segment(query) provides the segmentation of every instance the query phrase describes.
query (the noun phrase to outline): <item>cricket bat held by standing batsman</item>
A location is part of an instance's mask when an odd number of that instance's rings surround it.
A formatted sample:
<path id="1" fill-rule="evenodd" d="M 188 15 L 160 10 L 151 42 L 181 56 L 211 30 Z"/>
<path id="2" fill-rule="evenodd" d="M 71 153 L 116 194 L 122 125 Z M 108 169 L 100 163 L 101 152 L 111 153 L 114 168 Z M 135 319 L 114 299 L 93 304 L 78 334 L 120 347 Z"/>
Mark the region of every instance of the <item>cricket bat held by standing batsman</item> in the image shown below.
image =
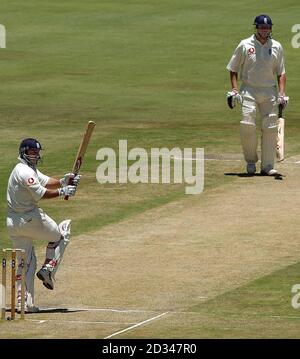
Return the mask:
<path id="1" fill-rule="evenodd" d="M 283 117 L 283 105 L 281 104 L 279 104 L 278 109 L 279 107 L 278 118 L 278 131 L 276 149 L 276 153 L 277 161 L 280 162 L 284 160 L 284 133 L 285 121 Z"/>
<path id="2" fill-rule="evenodd" d="M 95 126 L 95 122 L 91 121 L 89 121 L 79 147 L 75 160 L 72 170 L 72 172 L 76 175 L 78 174 L 83 161 L 84 156 L 86 152 L 89 142 Z M 69 196 L 65 196 L 64 200 L 68 200 Z M 70 182 L 72 182 L 72 179 L 70 179 Z M 68 183 L 69 185 L 73 183 Z"/>

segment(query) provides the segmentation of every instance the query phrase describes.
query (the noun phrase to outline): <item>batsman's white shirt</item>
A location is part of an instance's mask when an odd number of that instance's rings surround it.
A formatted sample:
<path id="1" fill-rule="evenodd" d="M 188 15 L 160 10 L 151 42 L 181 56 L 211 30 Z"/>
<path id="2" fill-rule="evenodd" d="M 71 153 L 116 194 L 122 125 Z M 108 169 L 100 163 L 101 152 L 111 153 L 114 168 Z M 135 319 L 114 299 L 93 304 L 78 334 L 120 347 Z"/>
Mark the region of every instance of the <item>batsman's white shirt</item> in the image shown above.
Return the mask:
<path id="1" fill-rule="evenodd" d="M 283 48 L 282 48 L 281 44 L 273 39 L 269 39 L 265 44 L 261 44 L 256 38 L 254 34 L 252 36 L 241 41 L 235 50 L 231 59 L 227 66 L 228 71 L 240 73 L 240 77 L 243 84 L 253 87 L 274 87 L 277 83 L 275 77 L 285 73 L 284 58 Z"/>
<path id="2" fill-rule="evenodd" d="M 44 195 L 46 191 L 45 187 L 49 180 L 49 177 L 43 174 L 39 170 L 35 170 L 27 165 L 26 162 L 20 159 L 20 163 L 16 165 L 11 174 L 8 182 L 7 195 L 8 210 L 12 212 L 22 213 L 23 212 L 28 212 L 32 210 L 37 207 L 37 203 Z"/>
<path id="3" fill-rule="evenodd" d="M 61 235 L 57 224 L 38 206 L 38 202 L 44 195 L 46 191 L 45 187 L 49 180 L 49 177 L 43 174 L 39 170 L 35 170 L 27 165 L 26 162 L 19 158 L 20 162 L 14 168 L 9 178 L 7 190 L 7 203 L 8 207 L 7 224 L 9 235 L 17 247 L 22 248 L 26 245 L 24 239 L 30 243 L 34 240 L 44 240 L 50 242 L 55 242 L 59 240 Z"/>

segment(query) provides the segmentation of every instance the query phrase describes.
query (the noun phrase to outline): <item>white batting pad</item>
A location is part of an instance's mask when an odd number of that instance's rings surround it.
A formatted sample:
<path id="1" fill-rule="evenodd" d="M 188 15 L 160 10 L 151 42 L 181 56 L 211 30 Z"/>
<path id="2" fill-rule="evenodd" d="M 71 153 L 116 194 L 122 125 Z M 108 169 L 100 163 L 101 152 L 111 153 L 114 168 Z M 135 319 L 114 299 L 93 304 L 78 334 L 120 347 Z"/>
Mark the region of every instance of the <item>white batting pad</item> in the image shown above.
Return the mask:
<path id="1" fill-rule="evenodd" d="M 255 163 L 258 161 L 257 150 L 257 141 L 256 128 L 255 124 L 251 123 L 252 122 L 241 121 L 240 124 L 240 133 L 242 146 L 245 160 L 248 163 Z"/>
<path id="2" fill-rule="evenodd" d="M 52 259 L 49 264 L 46 265 L 47 269 L 51 271 L 52 278 L 54 279 L 58 268 L 63 256 L 65 249 L 69 242 L 70 236 L 71 224 L 71 220 L 69 219 L 61 222 L 58 226 L 62 236 L 60 240 L 56 242 L 49 244 L 48 245 L 46 253 L 46 257 L 48 258 L 52 258 Z"/>

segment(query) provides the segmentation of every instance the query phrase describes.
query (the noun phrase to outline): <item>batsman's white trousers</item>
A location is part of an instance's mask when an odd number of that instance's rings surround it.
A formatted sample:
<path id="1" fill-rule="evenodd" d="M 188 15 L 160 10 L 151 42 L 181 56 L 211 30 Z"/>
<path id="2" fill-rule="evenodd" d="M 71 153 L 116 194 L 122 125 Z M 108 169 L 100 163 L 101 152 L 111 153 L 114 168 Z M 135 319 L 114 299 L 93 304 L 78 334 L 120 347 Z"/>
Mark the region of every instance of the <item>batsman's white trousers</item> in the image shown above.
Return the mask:
<path id="1" fill-rule="evenodd" d="M 242 108 L 241 133 L 241 139 L 245 160 L 249 163 L 254 163 L 258 160 L 257 153 L 256 123 L 257 113 L 257 109 L 260 115 L 261 119 L 262 140 L 261 138 L 262 163 L 262 169 L 271 166 L 273 169 L 276 150 L 277 128 L 277 87 L 257 88 L 251 87 L 243 83 L 239 91 L 243 98 Z"/>
<path id="2" fill-rule="evenodd" d="M 26 284 L 26 302 L 28 306 L 34 306 L 34 280 L 37 263 L 33 245 L 33 240 L 36 240 L 50 242 L 56 242 L 60 240 L 61 234 L 58 226 L 55 221 L 51 218 L 39 208 L 36 208 L 29 212 L 23 213 L 9 212 L 7 218 L 7 225 L 9 236 L 13 243 L 13 247 L 23 249 L 25 250 L 26 258 L 26 276 L 25 280 Z M 17 285 L 18 293 L 20 293 L 21 280 L 18 280 Z M 20 279 L 21 268 L 18 266 L 17 274 Z M 19 258 L 18 261 L 20 263 Z"/>

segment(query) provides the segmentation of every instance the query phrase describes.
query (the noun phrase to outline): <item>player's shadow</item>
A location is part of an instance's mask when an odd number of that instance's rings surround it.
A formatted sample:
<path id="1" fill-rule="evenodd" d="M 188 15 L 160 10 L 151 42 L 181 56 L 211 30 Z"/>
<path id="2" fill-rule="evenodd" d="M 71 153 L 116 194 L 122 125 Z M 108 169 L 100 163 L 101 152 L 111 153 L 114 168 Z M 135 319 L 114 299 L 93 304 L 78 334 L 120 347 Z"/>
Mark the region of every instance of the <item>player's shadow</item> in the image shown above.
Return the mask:
<path id="1" fill-rule="evenodd" d="M 70 313 L 86 311 L 83 309 L 79 309 L 61 308 L 40 308 L 38 312 L 26 312 L 26 317 L 27 315 L 36 314 L 53 313 Z M 10 312 L 10 309 L 6 309 L 6 312 Z M 18 310 L 17 314 L 20 314 Z"/>
<path id="2" fill-rule="evenodd" d="M 79 309 L 61 308 L 40 308 L 39 311 L 35 312 L 25 312 L 25 314 L 26 316 L 34 314 L 53 313 L 70 313 L 86 311 L 83 309 Z M 5 310 L 5 312 L 11 314 L 11 309 L 9 308 Z M 19 310 L 16 310 L 16 315 L 20 315 L 21 314 Z M 11 320 L 11 317 L 9 316 L 5 319 L 10 320 Z"/>
<path id="3" fill-rule="evenodd" d="M 253 175 L 251 175 L 247 173 L 224 173 L 225 176 L 231 176 L 244 177 L 248 178 L 255 177 L 270 177 L 276 180 L 283 180 L 283 176 L 284 178 L 285 176 L 279 173 L 278 173 L 274 176 L 268 176 L 263 174 L 257 173 L 256 173 Z"/>
<path id="4" fill-rule="evenodd" d="M 261 175 L 257 173 L 253 175 L 249 175 L 248 173 L 224 173 L 225 176 L 231 176 L 246 177 L 250 177 L 261 176 Z"/>
<path id="5" fill-rule="evenodd" d="M 38 312 L 39 313 L 69 313 L 80 312 L 84 311 L 83 309 L 79 309 L 61 308 L 40 308 Z"/>

